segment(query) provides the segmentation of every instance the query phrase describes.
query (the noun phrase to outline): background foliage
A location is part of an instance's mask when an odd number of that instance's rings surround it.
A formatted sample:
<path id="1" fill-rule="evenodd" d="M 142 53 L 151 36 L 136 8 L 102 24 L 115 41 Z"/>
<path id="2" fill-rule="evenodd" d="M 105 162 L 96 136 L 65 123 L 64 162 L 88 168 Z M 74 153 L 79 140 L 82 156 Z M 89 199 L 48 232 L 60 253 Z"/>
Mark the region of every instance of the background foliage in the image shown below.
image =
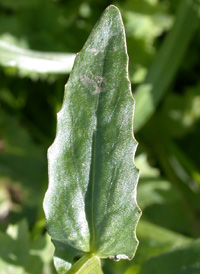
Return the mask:
<path id="1" fill-rule="evenodd" d="M 50 74 L 47 66 L 45 71 L 38 70 L 40 62 L 33 53 L 38 50 L 37 57 L 43 59 L 58 58 L 57 53 L 77 53 L 82 47 L 95 23 L 105 8 L 110 4 L 115 4 L 120 8 L 126 28 L 128 52 L 130 59 L 130 76 L 136 104 L 135 123 L 136 138 L 139 142 L 137 153 L 136 164 L 141 170 L 141 177 L 138 188 L 138 202 L 143 211 L 143 215 L 139 224 L 137 233 L 140 244 L 134 260 L 116 262 L 109 260 L 103 260 L 104 273 L 136 274 L 151 273 L 200 273 L 200 247 L 198 238 L 200 237 L 200 181 L 199 152 L 200 116 L 200 61 L 199 54 L 200 38 L 199 17 L 200 7 L 198 1 L 186 0 L 148 0 L 100 1 L 30 0 L 0 0 L 0 157 L 0 265 L 1 273 L 55 273 L 52 261 L 53 247 L 45 231 L 45 223 L 42 206 L 42 202 L 47 186 L 47 168 L 46 151 L 55 137 L 56 115 L 62 103 L 64 88 L 70 69 L 70 65 L 61 70 L 57 69 Z M 30 55 L 33 59 L 21 68 L 14 60 L 22 58 L 29 49 L 34 50 Z M 44 57 L 43 52 L 56 53 Z M 36 62 L 36 69 L 31 67 L 31 63 Z"/>

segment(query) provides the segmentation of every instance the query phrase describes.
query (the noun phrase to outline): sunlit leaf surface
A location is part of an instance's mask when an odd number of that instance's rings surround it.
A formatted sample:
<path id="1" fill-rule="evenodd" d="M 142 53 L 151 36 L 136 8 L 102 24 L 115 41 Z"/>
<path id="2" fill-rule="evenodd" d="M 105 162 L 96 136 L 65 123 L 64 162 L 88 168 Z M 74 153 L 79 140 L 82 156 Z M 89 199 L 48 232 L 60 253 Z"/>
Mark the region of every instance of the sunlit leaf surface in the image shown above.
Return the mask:
<path id="1" fill-rule="evenodd" d="M 140 213 L 136 200 L 136 189 L 138 178 L 138 171 L 134 165 L 133 160 L 137 144 L 133 136 L 133 116 L 134 102 L 131 94 L 130 83 L 128 76 L 128 60 L 124 28 L 119 10 L 111 5 L 105 12 L 93 30 L 83 49 L 77 56 L 73 69 L 66 87 L 63 106 L 58 115 L 58 122 L 56 138 L 48 153 L 49 163 L 49 187 L 45 198 L 44 205 L 48 230 L 57 248 L 55 256 L 57 267 L 61 271 L 70 267 L 70 264 L 64 261 L 70 262 L 74 256 L 86 252 L 90 252 L 102 258 L 110 257 L 116 259 L 132 259 L 138 244 L 135 232 Z"/>

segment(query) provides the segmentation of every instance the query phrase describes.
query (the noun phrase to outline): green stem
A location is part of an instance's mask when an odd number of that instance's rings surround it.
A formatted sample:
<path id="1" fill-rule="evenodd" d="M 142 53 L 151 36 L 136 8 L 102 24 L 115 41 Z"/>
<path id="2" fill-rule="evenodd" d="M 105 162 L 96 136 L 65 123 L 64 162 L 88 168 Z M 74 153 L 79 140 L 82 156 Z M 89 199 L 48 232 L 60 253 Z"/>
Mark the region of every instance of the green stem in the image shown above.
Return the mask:
<path id="1" fill-rule="evenodd" d="M 88 253 L 75 263 L 72 267 L 67 273 L 68 274 L 103 274 L 102 270 L 101 269 L 101 264 L 100 259 L 99 257 L 94 255 L 90 253 Z"/>

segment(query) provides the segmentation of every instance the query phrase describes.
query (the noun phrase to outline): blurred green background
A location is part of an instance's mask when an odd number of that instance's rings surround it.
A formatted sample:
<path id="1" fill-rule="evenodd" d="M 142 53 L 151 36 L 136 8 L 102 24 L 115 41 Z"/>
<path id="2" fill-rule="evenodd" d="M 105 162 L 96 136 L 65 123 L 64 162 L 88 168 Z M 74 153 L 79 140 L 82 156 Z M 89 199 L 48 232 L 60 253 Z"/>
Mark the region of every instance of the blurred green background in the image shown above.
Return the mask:
<path id="1" fill-rule="evenodd" d="M 130 77 L 136 104 L 134 125 L 136 138 L 139 144 L 136 156 L 136 164 L 141 170 L 141 176 L 138 187 L 138 202 L 143 212 L 137 232 L 140 243 L 136 256 L 132 261 L 115 262 L 108 259 L 102 261 L 104 274 L 159 274 L 200 273 L 200 199 L 200 166 L 199 162 L 200 144 L 199 140 L 200 132 L 200 30 L 199 26 L 200 4 L 199 0 L 124 0 L 114 1 L 96 0 L 92 1 L 76 0 L 0 0 L 0 274 L 15 273 L 47 274 L 55 273 L 52 261 L 54 249 L 46 232 L 42 202 L 48 183 L 46 151 L 55 138 L 56 122 L 56 114 L 61 107 L 65 85 L 76 53 L 80 51 L 90 32 L 104 10 L 111 3 L 120 8 L 125 25 L 130 65 Z"/>

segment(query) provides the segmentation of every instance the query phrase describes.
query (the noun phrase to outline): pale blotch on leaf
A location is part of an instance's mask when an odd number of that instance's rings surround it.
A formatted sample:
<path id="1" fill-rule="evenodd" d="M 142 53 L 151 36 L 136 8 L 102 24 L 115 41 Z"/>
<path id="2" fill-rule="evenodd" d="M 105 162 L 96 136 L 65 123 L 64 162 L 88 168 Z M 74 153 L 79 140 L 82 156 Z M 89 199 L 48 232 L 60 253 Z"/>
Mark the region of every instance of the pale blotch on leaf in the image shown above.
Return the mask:
<path id="1" fill-rule="evenodd" d="M 100 76 L 96 76 L 91 73 L 86 75 L 82 75 L 81 74 L 80 79 L 85 88 L 89 91 L 94 95 L 99 93 L 102 92 L 102 85 L 105 81 L 104 77 Z"/>

